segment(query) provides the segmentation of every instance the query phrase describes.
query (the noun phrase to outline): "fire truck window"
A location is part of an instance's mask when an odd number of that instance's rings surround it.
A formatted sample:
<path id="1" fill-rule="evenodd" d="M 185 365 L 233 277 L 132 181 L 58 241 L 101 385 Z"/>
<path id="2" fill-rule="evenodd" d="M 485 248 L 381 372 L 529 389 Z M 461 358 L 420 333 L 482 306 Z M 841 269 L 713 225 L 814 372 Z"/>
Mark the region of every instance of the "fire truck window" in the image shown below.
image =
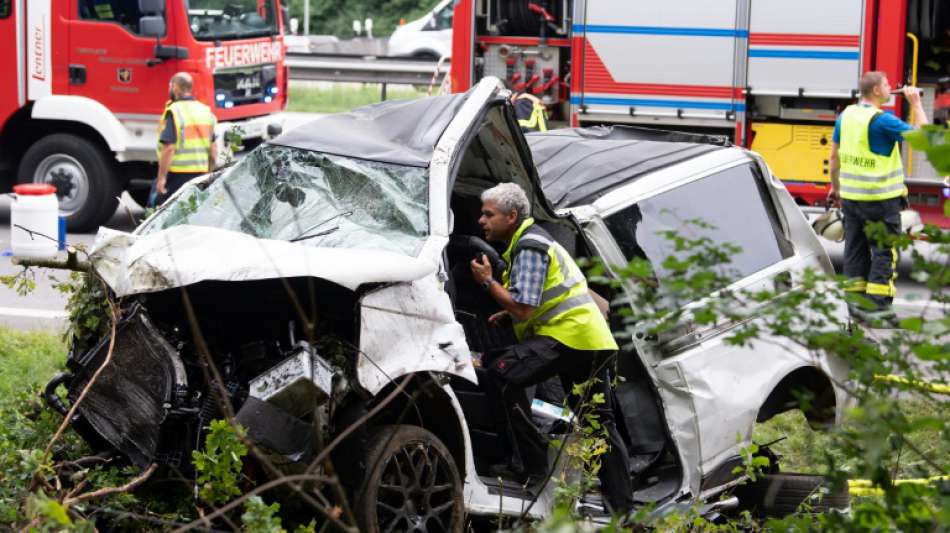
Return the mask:
<path id="1" fill-rule="evenodd" d="M 144 14 L 138 8 L 138 0 L 79 0 L 79 14 L 81 19 L 120 24 L 136 35 L 139 31 L 139 20 Z"/>
<path id="2" fill-rule="evenodd" d="M 188 14 L 191 32 L 197 40 L 223 40 L 266 36 L 278 34 L 277 14 L 274 0 L 186 0 L 185 4 Z"/>
<path id="3" fill-rule="evenodd" d="M 758 183 L 760 179 L 749 165 L 741 165 L 641 201 L 607 217 L 604 221 L 627 260 L 637 257 L 649 259 L 661 283 L 672 274 L 665 269 L 663 263 L 666 258 L 673 256 L 682 260 L 699 250 L 676 251 L 676 242 L 664 235 L 667 231 L 688 239 L 709 238 L 711 246 L 719 250 L 727 244 L 739 247 L 726 264 L 716 267 L 720 275 L 731 280 L 738 280 L 780 261 L 791 253 L 779 240 L 769 202 Z"/>
<path id="4" fill-rule="evenodd" d="M 12 4 L 13 0 L 0 0 L 0 19 L 7 18 L 11 15 L 12 11 Z"/>

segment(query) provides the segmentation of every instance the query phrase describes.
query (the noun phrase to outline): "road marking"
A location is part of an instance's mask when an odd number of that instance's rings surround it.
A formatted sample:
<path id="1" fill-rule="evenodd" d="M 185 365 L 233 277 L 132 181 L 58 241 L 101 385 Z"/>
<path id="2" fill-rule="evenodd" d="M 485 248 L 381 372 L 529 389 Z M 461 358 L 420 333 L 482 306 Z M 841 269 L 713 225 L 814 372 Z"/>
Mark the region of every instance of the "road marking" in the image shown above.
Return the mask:
<path id="1" fill-rule="evenodd" d="M 68 317 L 68 313 L 61 310 L 52 310 L 38 309 L 22 308 L 0 307 L 0 315 L 27 318 L 56 319 L 64 319 Z"/>

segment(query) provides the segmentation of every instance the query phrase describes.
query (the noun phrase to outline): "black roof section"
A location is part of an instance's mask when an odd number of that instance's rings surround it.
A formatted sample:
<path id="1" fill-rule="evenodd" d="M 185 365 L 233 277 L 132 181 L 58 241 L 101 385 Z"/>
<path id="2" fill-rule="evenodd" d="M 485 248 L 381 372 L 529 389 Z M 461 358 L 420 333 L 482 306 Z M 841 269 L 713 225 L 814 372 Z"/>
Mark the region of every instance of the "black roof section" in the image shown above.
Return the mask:
<path id="1" fill-rule="evenodd" d="M 526 135 L 545 195 L 557 209 L 590 203 L 615 188 L 643 175 L 731 145 L 727 137 L 677 132 L 626 126 L 593 126 L 595 127 L 551 130 L 546 132 L 533 132 Z"/>
<path id="2" fill-rule="evenodd" d="M 269 142 L 273 144 L 298 148 L 336 155 L 417 167 L 428 167 L 435 146 L 449 123 L 455 116 L 467 98 L 467 93 L 406 100 L 393 100 L 365 106 L 349 112 L 325 116 L 293 129 Z"/>

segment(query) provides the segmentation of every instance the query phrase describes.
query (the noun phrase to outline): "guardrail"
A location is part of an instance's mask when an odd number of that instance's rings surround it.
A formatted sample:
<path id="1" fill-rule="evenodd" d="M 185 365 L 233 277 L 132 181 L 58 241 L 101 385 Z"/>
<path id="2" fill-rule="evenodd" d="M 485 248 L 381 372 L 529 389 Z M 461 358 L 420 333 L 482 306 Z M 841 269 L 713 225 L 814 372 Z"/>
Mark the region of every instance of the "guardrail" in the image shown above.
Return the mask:
<path id="1" fill-rule="evenodd" d="M 402 58 L 390 58 L 316 54 L 287 54 L 285 62 L 289 69 L 289 76 L 293 80 L 370 83 L 382 84 L 382 98 L 385 100 L 386 84 L 401 84 L 424 85 L 440 83 L 450 68 L 448 62 Z"/>

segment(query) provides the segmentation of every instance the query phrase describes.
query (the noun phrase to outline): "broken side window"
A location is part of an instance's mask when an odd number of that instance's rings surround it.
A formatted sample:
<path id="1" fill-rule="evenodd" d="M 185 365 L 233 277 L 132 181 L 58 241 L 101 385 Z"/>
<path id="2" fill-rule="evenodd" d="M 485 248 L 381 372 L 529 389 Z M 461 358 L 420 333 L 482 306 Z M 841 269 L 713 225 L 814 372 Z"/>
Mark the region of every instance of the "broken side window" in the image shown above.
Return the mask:
<path id="1" fill-rule="evenodd" d="M 341 248 L 365 248 L 417 255 L 428 234 L 428 169 L 349 158 L 283 146 L 265 145 L 253 151 L 214 180 L 188 183 L 174 201 L 165 205 L 138 233 L 145 235 L 177 225 L 200 225 L 241 232 L 260 238 L 291 241 L 310 246 Z"/>

